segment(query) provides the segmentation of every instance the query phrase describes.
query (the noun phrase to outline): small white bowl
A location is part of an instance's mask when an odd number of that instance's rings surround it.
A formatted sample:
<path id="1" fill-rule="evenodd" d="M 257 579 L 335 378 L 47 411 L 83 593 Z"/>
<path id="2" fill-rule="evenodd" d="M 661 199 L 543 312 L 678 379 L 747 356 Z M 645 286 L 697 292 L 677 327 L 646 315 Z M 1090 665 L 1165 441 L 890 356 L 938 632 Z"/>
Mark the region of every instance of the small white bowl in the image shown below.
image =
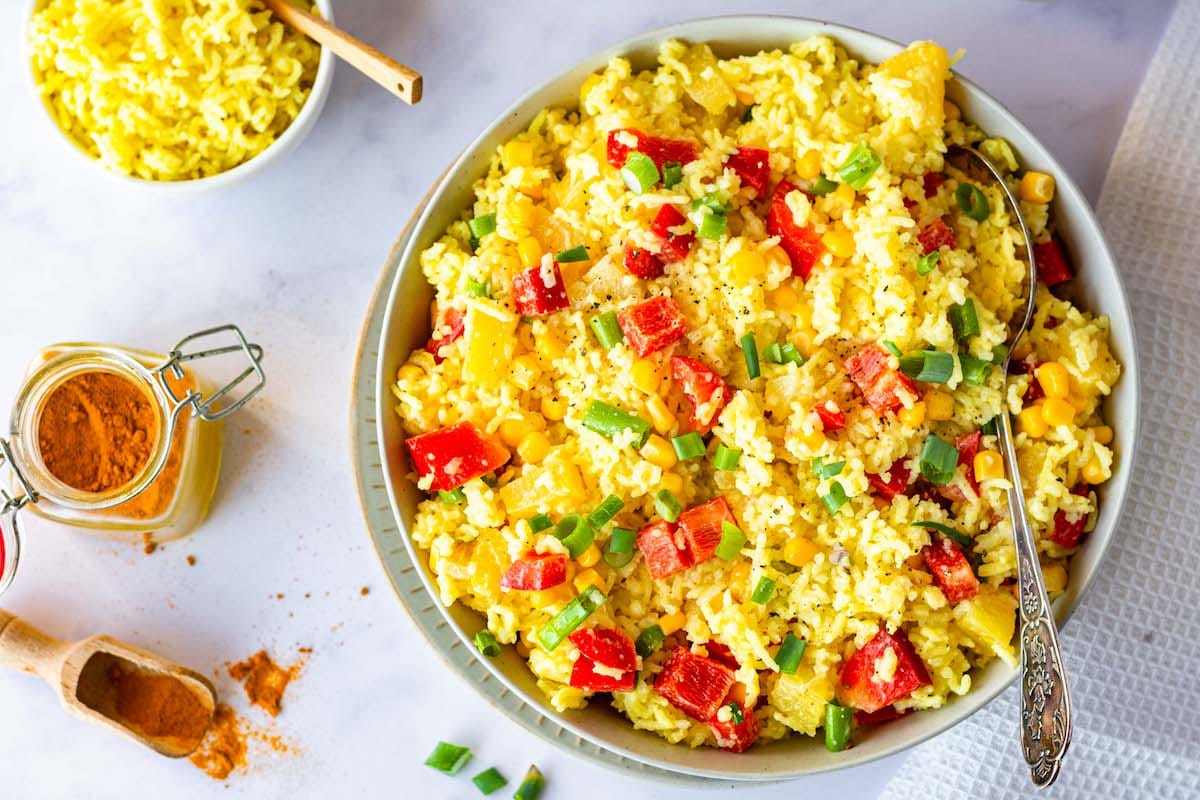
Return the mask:
<path id="1" fill-rule="evenodd" d="M 27 0 L 26 27 L 21 30 L 22 42 L 21 50 L 27 83 L 34 100 L 44 113 L 45 120 L 73 155 L 87 162 L 110 177 L 129 185 L 134 185 L 165 194 L 188 194 L 223 188 L 260 172 L 270 164 L 296 147 L 310 131 L 323 107 L 331 87 L 335 57 L 328 48 L 322 47 L 317 70 L 310 93 L 298 115 L 279 137 L 259 153 L 238 165 L 221 173 L 201 178 L 176 181 L 154 181 L 124 174 L 108 169 L 78 146 L 62 129 L 50 113 L 41 95 L 33 69 L 29 30 L 34 13 L 46 4 L 49 0 Z M 332 0 L 312 0 L 325 20 L 333 22 Z"/>

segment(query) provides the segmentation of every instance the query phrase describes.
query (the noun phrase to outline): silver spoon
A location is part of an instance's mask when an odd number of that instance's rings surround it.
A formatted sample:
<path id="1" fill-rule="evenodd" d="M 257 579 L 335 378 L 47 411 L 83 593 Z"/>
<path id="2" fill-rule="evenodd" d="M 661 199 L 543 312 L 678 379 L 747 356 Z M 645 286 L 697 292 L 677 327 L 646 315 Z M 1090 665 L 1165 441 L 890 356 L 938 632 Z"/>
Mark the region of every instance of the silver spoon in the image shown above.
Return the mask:
<path id="1" fill-rule="evenodd" d="M 1017 560 L 1022 678 L 1021 727 L 1022 751 L 1036 786 L 1047 786 L 1054 783 L 1071 740 L 1071 703 L 1055 621 L 1044 583 L 1033 533 L 1030 524 L 1019 471 L 1010 418 L 1002 409 L 997 418 L 997 436 L 1010 484 L 1007 494 Z M 1003 193 L 1010 211 L 1018 222 L 1025 243 L 1028 289 L 1024 312 L 1019 321 L 1010 321 L 1009 352 L 1001 366 L 1005 382 L 1002 397 L 1007 397 L 1008 366 L 1017 344 L 1028 328 L 1034 313 L 1036 274 L 1031 238 L 1018 204 L 994 164 L 974 148 L 956 147 L 958 151 L 969 153 L 986 167 Z"/>

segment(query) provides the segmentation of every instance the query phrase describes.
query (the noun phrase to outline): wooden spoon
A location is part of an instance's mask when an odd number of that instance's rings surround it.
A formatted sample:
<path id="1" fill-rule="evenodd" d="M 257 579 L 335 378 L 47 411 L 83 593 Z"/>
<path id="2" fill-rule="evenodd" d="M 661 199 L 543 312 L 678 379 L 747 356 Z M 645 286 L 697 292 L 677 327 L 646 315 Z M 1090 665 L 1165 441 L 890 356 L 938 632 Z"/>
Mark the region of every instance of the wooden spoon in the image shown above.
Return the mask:
<path id="1" fill-rule="evenodd" d="M 63 642 L 49 636 L 13 615 L 0 609 L 0 665 L 36 675 L 58 691 L 62 704 L 73 715 L 121 734 L 163 755 L 176 758 L 190 755 L 198 746 L 211 721 L 216 703 L 215 690 L 209 681 L 202 676 L 153 654 L 106 636 L 94 636 L 76 643 Z M 118 675 L 167 676 L 195 696 L 207 716 L 202 730 L 190 732 L 187 736 L 147 735 L 136 724 L 125 719 L 118 710 Z"/>
<path id="2" fill-rule="evenodd" d="M 331 51 L 407 103 L 414 105 L 421 100 L 423 88 L 422 75 L 399 63 L 365 43 L 337 28 L 320 18 L 308 13 L 293 5 L 287 0 L 263 0 L 265 6 L 276 16 Z"/>

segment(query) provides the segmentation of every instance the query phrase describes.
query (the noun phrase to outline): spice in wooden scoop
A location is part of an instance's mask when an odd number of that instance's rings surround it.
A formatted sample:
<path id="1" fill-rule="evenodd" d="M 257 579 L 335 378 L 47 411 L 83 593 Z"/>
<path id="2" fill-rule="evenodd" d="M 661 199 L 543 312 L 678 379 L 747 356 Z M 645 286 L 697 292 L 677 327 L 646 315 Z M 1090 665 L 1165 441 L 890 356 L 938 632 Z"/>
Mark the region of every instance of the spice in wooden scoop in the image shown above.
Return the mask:
<path id="1" fill-rule="evenodd" d="M 212 709 L 204 704 L 196 692 L 173 676 L 145 671 L 129 664 L 113 664 L 108 675 L 115 690 L 115 707 L 120 720 L 143 736 L 158 739 L 167 738 L 189 743 L 198 743 L 203 737 L 212 717 Z"/>

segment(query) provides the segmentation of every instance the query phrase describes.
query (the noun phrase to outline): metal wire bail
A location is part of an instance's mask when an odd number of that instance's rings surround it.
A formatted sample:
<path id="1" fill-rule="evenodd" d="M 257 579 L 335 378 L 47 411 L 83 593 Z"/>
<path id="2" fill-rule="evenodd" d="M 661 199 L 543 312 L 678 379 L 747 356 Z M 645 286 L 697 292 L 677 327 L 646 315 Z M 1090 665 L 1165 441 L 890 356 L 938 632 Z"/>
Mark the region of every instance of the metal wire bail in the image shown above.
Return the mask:
<path id="1" fill-rule="evenodd" d="M 238 410 L 243 406 L 265 386 L 265 376 L 261 364 L 263 353 L 261 346 L 249 342 L 237 325 L 228 324 L 193 333 L 181 340 L 171 349 L 167 361 L 154 370 L 160 384 L 174 403 L 176 414 L 186 406 L 191 406 L 193 415 L 210 422 L 222 419 Z M 191 361 L 239 352 L 244 354 L 249 364 L 238 376 L 208 397 L 191 388 L 181 398 L 171 386 L 167 378 L 167 372 L 176 382 L 186 377 L 181 364 Z M 185 352 L 185 346 L 195 341 L 225 333 L 233 333 L 238 343 L 192 352 Z M 232 403 L 215 411 L 214 406 L 252 376 L 256 376 L 256 382 Z"/>
<path id="2" fill-rule="evenodd" d="M 15 497 L 9 494 L 7 490 L 0 487 L 0 515 L 11 511 L 15 512 L 31 502 L 37 502 L 39 495 L 21 472 L 12 458 L 11 447 L 7 440 L 0 438 L 0 466 L 7 464 L 24 494 Z"/>

